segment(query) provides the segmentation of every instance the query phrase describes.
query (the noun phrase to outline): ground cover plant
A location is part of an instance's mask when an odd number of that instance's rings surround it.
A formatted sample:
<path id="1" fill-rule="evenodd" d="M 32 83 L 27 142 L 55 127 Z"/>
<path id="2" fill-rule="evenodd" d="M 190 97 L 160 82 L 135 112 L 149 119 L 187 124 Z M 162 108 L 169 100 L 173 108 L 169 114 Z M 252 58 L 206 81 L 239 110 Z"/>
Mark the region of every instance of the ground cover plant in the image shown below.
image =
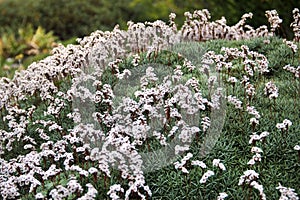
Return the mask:
<path id="1" fill-rule="evenodd" d="M 174 22 L 176 15 L 170 14 L 169 24 L 160 21 L 141 23 L 128 22 L 128 30 L 122 30 L 117 26 L 110 32 L 97 31 L 86 37 L 78 39 L 78 45 L 59 46 L 53 50 L 53 54 L 38 62 L 32 63 L 27 69 L 16 73 L 12 79 L 0 78 L 0 162 L 0 195 L 4 199 L 210 199 L 298 199 L 300 178 L 299 121 L 300 74 L 299 37 L 300 16 L 298 8 L 293 10 L 294 21 L 291 26 L 294 33 L 294 42 L 276 37 L 276 32 L 282 21 L 275 10 L 265 12 L 270 24 L 255 29 L 246 24 L 246 19 L 253 17 L 251 13 L 245 14 L 236 25 L 228 26 L 225 18 L 210 22 L 210 12 L 204 9 L 193 13 L 185 12 L 186 20 L 180 30 Z"/>

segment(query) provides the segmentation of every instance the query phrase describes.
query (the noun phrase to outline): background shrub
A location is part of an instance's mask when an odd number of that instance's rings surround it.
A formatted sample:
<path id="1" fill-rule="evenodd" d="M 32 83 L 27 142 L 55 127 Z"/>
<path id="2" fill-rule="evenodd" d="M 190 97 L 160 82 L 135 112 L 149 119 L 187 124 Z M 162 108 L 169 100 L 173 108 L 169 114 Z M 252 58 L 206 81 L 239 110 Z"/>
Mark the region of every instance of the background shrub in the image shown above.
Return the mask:
<path id="1" fill-rule="evenodd" d="M 0 38 L 0 76 L 6 76 L 11 78 L 13 75 L 15 70 L 19 70 L 23 69 L 33 62 L 39 60 L 48 56 L 51 50 L 56 43 L 57 39 L 52 32 L 45 33 L 47 32 L 41 27 L 36 28 L 38 29 L 33 29 L 32 25 L 28 25 L 23 28 L 19 28 L 17 32 L 15 32 L 11 29 L 8 29 L 8 32 L 3 33 Z"/>
<path id="2" fill-rule="evenodd" d="M 128 20 L 128 16 L 127 11 L 122 10 L 122 5 L 126 5 L 125 2 L 100 0 L 88 0 L 84 1 L 78 0 L 41 0 L 37 1 L 33 0 L 24 1 L 12 0 L 5 0 L 0 3 L 1 16 L 0 19 L 0 24 L 2 25 L 1 32 L 5 32 L 8 28 L 15 31 L 29 23 L 33 25 L 36 29 L 39 26 L 45 27 L 47 31 L 53 31 L 55 35 L 59 36 L 62 39 L 68 39 L 75 36 L 80 37 L 87 35 L 91 32 L 98 29 L 107 30 L 112 28 L 117 23 L 123 24 L 121 23 Z M 120 20 L 121 16 L 125 19 Z"/>
<path id="3" fill-rule="evenodd" d="M 196 1 L 192 0 L 181 1 L 177 0 L 165 0 L 161 1 L 141 0 L 87 0 L 83 1 L 79 0 L 28 0 L 24 1 L 14 0 L 2 0 L 0 3 L 0 25 L 1 23 L 0 33 L 6 31 L 8 27 L 15 31 L 29 23 L 35 28 L 42 26 L 47 31 L 51 31 L 62 39 L 68 39 L 72 37 L 81 37 L 87 35 L 96 30 L 111 30 L 116 24 L 120 24 L 125 29 L 127 21 L 151 21 L 159 19 L 167 21 L 169 13 L 173 12 L 177 14 L 177 23 L 182 24 L 184 20 L 184 12 L 188 10 L 190 11 L 207 8 L 211 12 L 213 20 L 221 18 L 221 16 L 226 16 L 229 25 L 235 24 L 245 12 L 251 12 L 255 15 L 249 24 L 255 27 L 268 23 L 265 14 L 266 10 L 274 9 L 278 10 L 279 15 L 284 21 L 281 29 L 278 33 L 285 37 L 291 38 L 292 34 L 289 27 L 292 20 L 291 16 L 291 12 L 295 7 L 299 7 L 299 2 L 296 0 L 289 0 L 285 1 L 277 0 L 251 0 L 247 1 L 227 0 L 222 1 L 218 0 L 207 1 L 203 0 Z"/>

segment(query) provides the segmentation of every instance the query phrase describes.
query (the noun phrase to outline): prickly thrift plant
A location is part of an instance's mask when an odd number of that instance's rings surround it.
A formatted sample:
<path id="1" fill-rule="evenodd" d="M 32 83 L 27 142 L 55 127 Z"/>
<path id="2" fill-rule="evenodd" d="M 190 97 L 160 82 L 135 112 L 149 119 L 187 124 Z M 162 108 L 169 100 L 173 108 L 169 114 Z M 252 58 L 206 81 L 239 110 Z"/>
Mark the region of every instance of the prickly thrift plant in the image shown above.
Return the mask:
<path id="1" fill-rule="evenodd" d="M 111 31 L 95 31 L 89 36 L 78 39 L 78 45 L 59 46 L 53 49 L 52 55 L 41 61 L 32 63 L 26 70 L 17 73 L 13 79 L 0 78 L 0 194 L 3 199 L 31 198 L 42 199 L 150 199 L 153 192 L 146 179 L 147 174 L 174 164 L 176 169 L 186 176 L 192 174 L 197 170 L 201 172 L 198 183 L 209 187 L 208 181 L 215 184 L 215 180 L 227 172 L 230 166 L 222 158 L 212 160 L 212 164 L 217 170 L 201 171 L 207 167 L 203 160 L 212 150 L 221 134 L 224 122 L 226 101 L 237 110 L 239 116 L 245 118 L 252 129 L 249 142 L 253 156 L 248 163 L 253 169 L 262 159 L 262 153 L 268 152 L 259 146 L 270 133 L 265 131 L 257 134 L 264 117 L 261 106 L 254 105 L 259 94 L 264 92 L 270 98 L 278 98 L 278 88 L 272 82 L 268 82 L 263 90 L 256 82 L 261 80 L 269 71 L 269 63 L 266 56 L 250 49 L 246 44 L 236 48 L 223 47 L 219 53 L 208 51 L 200 55 L 198 51 L 192 55 L 180 51 L 181 42 L 190 41 L 185 47 L 192 45 L 192 41 L 205 41 L 213 39 L 224 39 L 237 40 L 272 35 L 281 22 L 276 11 L 267 12 L 271 27 L 271 33 L 265 26 L 255 29 L 246 24 L 246 20 L 253 17 L 251 13 L 245 14 L 236 25 L 228 26 L 225 18 L 211 22 L 209 10 L 185 12 L 186 20 L 180 30 L 174 22 L 176 15 L 170 14 L 169 24 L 159 20 L 154 22 L 138 23 L 128 22 L 128 31 L 122 30 L 117 26 Z M 260 199 L 265 199 L 263 186 L 256 182 L 259 174 L 252 170 L 247 170 L 240 178 L 239 184 L 259 190 Z M 285 120 L 276 127 L 287 134 L 291 124 L 290 120 Z M 287 66 L 284 68 L 299 78 L 298 68 Z M 220 193 L 214 196 L 221 200 L 227 197 L 227 193 Z M 294 22 L 293 28 L 296 33 L 298 24 Z M 286 42 L 292 49 L 296 49 L 291 43 Z M 196 149 L 197 153 L 190 153 Z"/>

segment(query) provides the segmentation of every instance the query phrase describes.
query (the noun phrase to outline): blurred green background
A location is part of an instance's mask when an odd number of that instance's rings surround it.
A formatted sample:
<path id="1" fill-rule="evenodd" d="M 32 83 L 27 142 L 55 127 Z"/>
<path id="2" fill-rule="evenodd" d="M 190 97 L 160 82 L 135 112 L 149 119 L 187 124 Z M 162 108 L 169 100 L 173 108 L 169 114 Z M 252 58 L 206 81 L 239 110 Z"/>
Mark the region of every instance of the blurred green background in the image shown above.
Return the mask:
<path id="1" fill-rule="evenodd" d="M 176 22 L 179 26 L 183 24 L 185 11 L 193 11 L 197 9 L 207 9 L 211 12 L 212 20 L 218 19 L 222 16 L 226 17 L 228 25 L 232 25 L 239 21 L 240 17 L 247 12 L 252 12 L 255 16 L 247 23 L 256 28 L 264 24 L 268 24 L 265 14 L 265 10 L 276 9 L 281 17 L 284 21 L 279 32 L 280 36 L 292 39 L 293 35 L 289 26 L 292 21 L 292 10 L 296 7 L 300 8 L 300 0 L 197 0 L 164 0 L 160 1 L 156 0 L 56 0 L 0 0 L 0 68 L 0 76 L 4 75 L 9 76 L 8 72 L 24 68 L 32 62 L 47 56 L 55 43 L 53 42 L 62 42 L 66 44 L 75 42 L 75 38 L 87 35 L 96 30 L 111 30 L 117 23 L 125 30 L 127 21 L 131 20 L 135 22 L 140 21 L 152 21 L 158 19 L 167 21 L 169 13 L 173 12 L 177 14 Z"/>
<path id="2" fill-rule="evenodd" d="M 18 28 L 26 26 L 28 24 L 32 24 L 34 28 L 40 26 L 46 29 L 46 31 L 53 31 L 55 35 L 64 40 L 74 37 L 82 37 L 97 29 L 106 30 L 111 30 L 115 24 L 119 24 L 125 29 L 127 20 L 138 21 L 150 21 L 158 19 L 167 20 L 170 12 L 177 13 L 177 23 L 182 23 L 184 19 L 183 14 L 186 11 L 190 11 L 207 8 L 211 12 L 213 19 L 218 19 L 222 16 L 225 16 L 229 24 L 235 24 L 245 12 L 253 12 L 255 18 L 249 23 L 255 27 L 267 23 L 265 16 L 265 11 L 271 9 L 276 9 L 279 13 L 280 17 L 284 19 L 283 34 L 290 36 L 288 30 L 289 25 L 291 21 L 291 13 L 293 8 L 300 7 L 300 0 L 204 0 L 159 0 L 83 0 L 28 0 L 24 1 L 20 0 L 0 0 L 0 7 L 1 17 L 0 15 L 1 33 L 7 29 L 18 30 Z"/>

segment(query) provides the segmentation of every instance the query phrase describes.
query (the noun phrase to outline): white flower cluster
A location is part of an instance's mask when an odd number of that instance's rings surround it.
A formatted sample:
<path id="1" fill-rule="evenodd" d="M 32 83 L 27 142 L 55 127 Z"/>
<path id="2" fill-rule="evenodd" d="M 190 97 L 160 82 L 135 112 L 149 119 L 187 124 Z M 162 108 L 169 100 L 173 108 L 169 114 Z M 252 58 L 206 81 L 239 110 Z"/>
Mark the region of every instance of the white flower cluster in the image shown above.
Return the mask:
<path id="1" fill-rule="evenodd" d="M 224 52 L 224 55 L 221 54 L 217 55 L 213 52 L 207 52 L 204 56 L 203 62 L 202 71 L 205 72 L 205 66 L 208 64 L 215 63 L 217 72 L 226 72 L 230 73 L 230 70 L 235 66 L 231 63 L 235 63 L 241 60 L 244 67 L 244 73 L 241 80 L 239 80 L 235 77 L 229 76 L 228 81 L 234 86 L 239 83 L 243 85 L 247 99 L 249 100 L 246 107 L 245 107 L 247 112 L 255 117 L 251 122 L 256 124 L 260 124 L 258 120 L 261 116 L 254 106 L 251 106 L 250 103 L 256 93 L 254 85 L 250 81 L 250 77 L 251 79 L 258 75 L 263 74 L 269 72 L 268 66 L 268 62 L 267 58 L 263 55 L 253 51 L 250 51 L 248 47 L 242 44 L 241 49 L 235 48 L 227 48 L 223 47 L 221 52 Z M 227 101 L 232 104 L 238 109 L 243 110 L 242 103 L 236 96 L 230 95 L 227 97 Z"/>
<path id="2" fill-rule="evenodd" d="M 244 14 L 239 22 L 232 26 L 226 25 L 227 21 L 224 16 L 220 19 L 212 22 L 208 21 L 211 17 L 210 12 L 206 9 L 201 10 L 197 10 L 192 13 L 188 12 L 184 13 L 186 19 L 182 28 L 180 32 L 184 40 L 203 41 L 214 39 L 228 39 L 232 40 L 245 39 L 255 37 L 259 37 L 266 36 L 270 34 L 266 25 L 264 25 L 256 29 L 247 24 L 246 25 L 246 20 L 252 18 L 253 14 L 249 13 Z M 271 31 L 275 30 L 281 22 L 275 16 L 271 16 L 267 15 L 272 28 Z M 273 14 L 273 11 L 269 14 Z"/>
<path id="3" fill-rule="evenodd" d="M 271 33 L 270 33 L 272 37 L 275 33 L 275 31 L 278 27 L 279 29 L 280 24 L 282 23 L 282 19 L 280 19 L 278 14 L 276 10 L 270 10 L 266 11 L 266 14 L 265 14 L 268 19 L 269 22 L 271 26 Z"/>
<path id="4" fill-rule="evenodd" d="M 259 141 L 264 143 L 265 139 L 269 134 L 269 132 L 265 131 L 258 135 L 255 131 L 250 137 L 249 144 L 253 145 L 250 152 L 254 154 L 247 164 L 251 166 L 255 165 L 257 162 L 261 162 L 263 150 L 255 144 Z M 244 185 L 246 184 L 258 190 L 259 191 L 260 199 L 266 200 L 266 196 L 263 189 L 263 185 L 259 184 L 256 180 L 258 179 L 259 175 L 258 173 L 253 170 L 248 170 L 243 173 L 245 174 L 240 177 L 239 184 L 237 185 Z M 255 118 L 251 118 L 250 120 L 250 124 L 255 127 L 255 125 L 259 124 L 259 120 Z"/>
<path id="5" fill-rule="evenodd" d="M 285 66 L 282 68 L 294 74 L 295 78 L 298 79 L 300 78 L 300 66 L 299 66 L 296 68 L 292 66 L 289 64 Z"/>
<path id="6" fill-rule="evenodd" d="M 218 195 L 217 200 L 223 200 L 228 197 L 228 194 L 224 192 L 220 193 L 219 192 L 219 197 Z"/>
<path id="7" fill-rule="evenodd" d="M 298 49 L 297 43 L 296 45 L 293 41 L 289 41 L 285 39 L 283 39 L 283 42 L 292 50 L 294 54 L 297 53 Z"/>
<path id="8" fill-rule="evenodd" d="M 215 166 L 219 168 L 223 171 L 226 171 L 226 167 L 225 166 L 220 160 L 221 159 L 214 159 L 213 162 L 213 166 Z"/>
<path id="9" fill-rule="evenodd" d="M 260 124 L 259 123 L 259 120 L 254 117 L 253 117 L 251 118 L 250 119 L 250 125 L 252 125 L 253 129 L 257 126 L 256 125 Z"/>
<path id="10" fill-rule="evenodd" d="M 197 160 L 193 160 L 191 163 L 192 166 L 198 166 L 204 169 L 205 168 L 207 168 L 206 164 L 202 161 Z"/>
<path id="11" fill-rule="evenodd" d="M 300 40 L 300 13 L 298 8 L 294 8 L 293 12 L 292 10 L 294 20 L 291 24 L 292 29 L 293 27 L 294 37 L 294 41 L 299 42 Z"/>
<path id="12" fill-rule="evenodd" d="M 229 95 L 227 98 L 228 102 L 234 105 L 235 108 L 238 109 L 242 110 L 243 109 L 242 104 L 242 102 L 235 96 Z"/>
<path id="13" fill-rule="evenodd" d="M 87 182 L 86 186 L 88 189 L 87 193 L 82 196 L 83 197 L 78 198 L 78 200 L 91 200 L 95 199 L 98 192 L 94 187 L 92 184 L 88 183 Z"/>
<path id="14" fill-rule="evenodd" d="M 124 189 L 122 188 L 120 184 L 115 184 L 111 186 L 110 185 L 110 189 L 107 194 L 109 195 L 112 200 L 117 200 L 121 198 L 118 194 L 117 196 L 117 193 L 124 193 Z"/>
<path id="15" fill-rule="evenodd" d="M 251 153 L 254 153 L 253 157 L 251 157 L 253 158 L 249 160 L 247 164 L 249 165 L 253 165 L 257 162 L 260 162 L 261 160 L 261 153 L 263 153 L 263 150 L 261 148 L 257 147 L 252 147 L 251 149 Z"/>
<path id="16" fill-rule="evenodd" d="M 300 161 L 300 145 L 295 145 L 293 149 L 298 152 L 298 158 Z"/>
<path id="17" fill-rule="evenodd" d="M 254 116 L 256 119 L 260 119 L 261 116 L 254 106 L 247 106 L 247 108 L 246 109 L 249 114 Z"/>
<path id="18" fill-rule="evenodd" d="M 284 119 L 282 123 L 278 123 L 276 124 L 276 128 L 277 128 L 282 131 L 288 131 L 289 127 L 293 124 L 292 123 L 289 119 Z"/>
<path id="19" fill-rule="evenodd" d="M 250 186 L 251 186 L 259 191 L 260 199 L 262 200 L 266 200 L 266 196 L 264 192 L 263 186 L 257 182 L 256 181 L 252 181 L 250 184 Z"/>
<path id="20" fill-rule="evenodd" d="M 241 49 L 235 48 L 227 48 L 223 47 L 222 50 L 225 56 L 219 55 L 212 56 L 216 63 L 216 67 L 218 71 L 221 71 L 222 69 L 229 74 L 232 68 L 236 66 L 231 63 L 236 63 L 236 61 L 240 62 L 241 59 L 244 69 L 241 80 L 239 80 L 235 77 L 230 76 L 227 81 L 234 85 L 233 87 L 239 83 L 243 85 L 246 96 L 249 101 L 251 101 L 254 97 L 256 93 L 255 88 L 250 79 L 254 78 L 257 75 L 264 74 L 269 72 L 268 66 L 269 64 L 267 58 L 263 55 L 249 49 L 246 45 L 241 45 Z M 242 110 L 242 103 L 236 96 L 229 95 L 227 98 L 228 102 L 232 104 L 237 108 Z M 259 113 L 254 109 L 254 107 L 249 105 L 249 102 L 247 108 L 247 112 L 254 115 L 258 120 L 260 117 Z"/>
<path id="21" fill-rule="evenodd" d="M 263 132 L 259 135 L 256 133 L 254 133 L 251 135 L 250 136 L 249 144 L 252 144 L 254 147 L 257 141 L 262 141 L 262 143 L 269 134 L 269 132 L 265 131 Z"/>
<path id="22" fill-rule="evenodd" d="M 180 169 L 183 173 L 188 174 L 189 174 L 187 167 L 193 166 L 197 166 L 203 169 L 207 168 L 207 166 L 203 161 L 195 160 L 190 161 L 190 160 L 193 156 L 193 154 L 189 153 L 187 155 L 182 158 L 180 162 L 178 161 L 177 161 L 174 163 L 175 167 L 175 169 Z M 210 170 L 207 170 L 202 176 L 200 180 L 200 183 L 206 183 L 209 177 L 215 175 L 214 171 Z M 218 167 L 220 170 L 225 171 L 226 169 L 225 165 L 222 163 L 220 159 L 214 159 L 212 162 L 212 163 L 214 167 Z M 189 161 L 191 162 L 188 162 Z"/>
<path id="23" fill-rule="evenodd" d="M 265 131 L 259 135 L 255 132 L 251 135 L 250 136 L 249 144 L 251 144 L 252 145 L 251 152 L 252 153 L 254 154 L 250 160 L 249 160 L 247 164 L 251 166 L 252 166 L 256 163 L 261 161 L 262 156 L 261 153 L 263 153 L 263 150 L 260 148 L 256 146 L 257 141 L 264 142 L 266 137 L 269 135 L 269 132 Z M 254 117 L 250 119 L 250 123 L 252 126 L 253 132 L 254 130 L 254 129 L 259 123 L 258 116 Z M 251 113 L 254 114 L 256 113 L 252 111 Z"/>
<path id="24" fill-rule="evenodd" d="M 241 56 L 241 58 L 245 58 L 243 60 L 244 68 L 247 73 L 247 76 L 253 76 L 255 71 L 256 71 L 260 74 L 263 74 L 269 72 L 268 66 L 269 64 L 267 58 L 262 54 L 260 54 L 254 51 L 250 51 L 249 47 L 245 46 L 247 45 L 242 45 L 241 48 L 243 52 Z"/>
<path id="25" fill-rule="evenodd" d="M 271 81 L 269 83 L 268 81 L 265 85 L 264 92 L 265 95 L 269 97 L 269 99 L 276 99 L 278 96 L 278 89 L 276 85 Z"/>
<path id="26" fill-rule="evenodd" d="M 238 82 L 237 78 L 235 77 L 229 77 L 227 81 L 232 84 L 234 85 L 234 84 Z"/>
<path id="27" fill-rule="evenodd" d="M 203 117 L 201 122 L 202 128 L 204 133 L 206 133 L 211 124 L 210 118 L 208 117 Z"/>
<path id="28" fill-rule="evenodd" d="M 175 169 L 179 169 L 184 173 L 188 174 L 189 173 L 186 167 L 183 166 L 186 165 L 187 161 L 190 160 L 191 157 L 192 159 L 193 155 L 192 153 L 188 153 L 187 155 L 182 158 L 184 159 L 181 159 L 181 162 L 176 161 L 174 164 L 175 165 Z"/>
<path id="29" fill-rule="evenodd" d="M 281 195 L 279 199 L 280 200 L 298 200 L 299 198 L 297 194 L 294 189 L 285 187 L 283 186 L 279 183 L 279 186 L 275 188 L 280 191 Z"/>
<path id="30" fill-rule="evenodd" d="M 259 178 L 259 174 L 257 173 L 253 170 L 249 170 L 245 171 L 243 175 L 240 177 L 238 185 L 242 185 L 246 184 L 250 185 L 250 183 L 258 179 Z"/>
<path id="31" fill-rule="evenodd" d="M 203 174 L 200 180 L 200 183 L 206 183 L 209 177 L 214 176 L 212 175 L 216 175 L 215 174 L 213 171 L 209 170 Z"/>
<path id="32" fill-rule="evenodd" d="M 245 85 L 245 91 L 247 95 L 247 98 L 251 100 L 254 96 L 256 94 L 255 89 L 255 88 L 252 83 L 247 82 Z"/>

